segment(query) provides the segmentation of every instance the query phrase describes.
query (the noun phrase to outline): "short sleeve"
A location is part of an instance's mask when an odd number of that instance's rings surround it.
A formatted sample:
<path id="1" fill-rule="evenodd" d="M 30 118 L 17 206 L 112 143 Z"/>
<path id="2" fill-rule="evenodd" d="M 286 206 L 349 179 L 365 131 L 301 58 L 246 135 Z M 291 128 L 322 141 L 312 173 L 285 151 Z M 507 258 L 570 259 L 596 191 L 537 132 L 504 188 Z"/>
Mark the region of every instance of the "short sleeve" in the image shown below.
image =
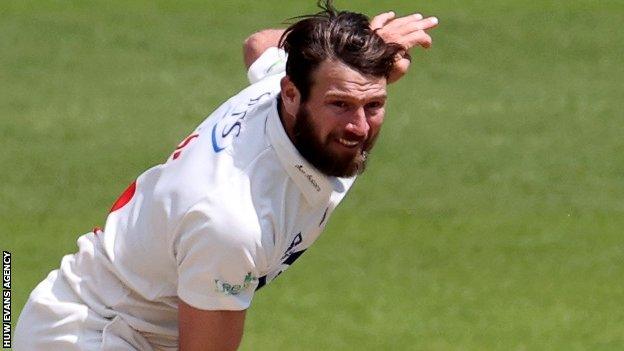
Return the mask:
<path id="1" fill-rule="evenodd" d="M 254 84 L 269 76 L 285 73 L 287 56 L 284 50 L 275 47 L 271 47 L 265 51 L 257 60 L 252 63 L 247 73 L 248 79 L 251 84 Z"/>
<path id="2" fill-rule="evenodd" d="M 179 298 L 193 307 L 205 310 L 243 310 L 249 308 L 255 290 L 258 284 L 258 271 L 256 256 L 258 251 L 258 247 L 253 230 L 246 229 L 244 225 L 240 225 L 240 218 L 233 218 L 229 224 L 227 215 L 219 215 L 217 219 L 211 218 L 203 206 L 194 206 L 184 217 L 177 233 L 177 239 L 174 244 L 174 250 L 178 267 L 178 284 L 177 291 Z"/>

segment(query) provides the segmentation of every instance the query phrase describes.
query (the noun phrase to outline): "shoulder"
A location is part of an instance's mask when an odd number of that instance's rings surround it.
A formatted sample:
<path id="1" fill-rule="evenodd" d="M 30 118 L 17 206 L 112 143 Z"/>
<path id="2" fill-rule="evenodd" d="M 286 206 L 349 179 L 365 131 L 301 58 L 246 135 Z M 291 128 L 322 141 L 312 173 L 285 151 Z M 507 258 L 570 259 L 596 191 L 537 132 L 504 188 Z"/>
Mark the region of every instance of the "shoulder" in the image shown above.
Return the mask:
<path id="1" fill-rule="evenodd" d="M 229 246 L 246 245 L 244 246 L 254 245 L 259 242 L 261 232 L 256 213 L 253 207 L 244 205 L 250 201 L 246 198 L 236 198 L 229 193 L 219 191 L 203 198 L 186 211 L 182 219 L 182 223 L 177 231 L 180 234 L 197 232 L 211 240 L 217 241 Z"/>

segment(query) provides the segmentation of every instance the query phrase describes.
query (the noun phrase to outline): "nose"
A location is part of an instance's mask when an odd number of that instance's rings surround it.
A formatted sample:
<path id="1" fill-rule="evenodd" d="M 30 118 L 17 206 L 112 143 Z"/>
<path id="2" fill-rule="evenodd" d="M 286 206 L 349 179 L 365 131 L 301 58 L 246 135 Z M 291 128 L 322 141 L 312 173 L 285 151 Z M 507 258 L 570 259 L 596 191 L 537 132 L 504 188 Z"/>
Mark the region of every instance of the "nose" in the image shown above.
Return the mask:
<path id="1" fill-rule="evenodd" d="M 354 110 L 352 115 L 345 128 L 349 132 L 363 138 L 366 137 L 370 128 L 369 124 L 367 120 L 365 111 L 363 107 L 359 107 L 358 109 Z"/>

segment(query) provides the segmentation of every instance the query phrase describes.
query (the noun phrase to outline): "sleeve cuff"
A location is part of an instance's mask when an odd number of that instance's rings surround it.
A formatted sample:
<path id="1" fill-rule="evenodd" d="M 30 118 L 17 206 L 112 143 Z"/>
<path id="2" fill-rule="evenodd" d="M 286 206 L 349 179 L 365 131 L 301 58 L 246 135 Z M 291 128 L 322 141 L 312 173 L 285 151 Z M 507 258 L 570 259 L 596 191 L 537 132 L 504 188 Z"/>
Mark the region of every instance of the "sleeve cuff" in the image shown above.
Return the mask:
<path id="1" fill-rule="evenodd" d="M 178 288 L 178 294 L 179 298 L 189 305 L 198 309 L 215 311 L 219 310 L 240 311 L 248 309 L 251 304 L 251 300 L 252 296 L 240 295 L 223 295 L 219 296 L 199 294 Z"/>
<path id="2" fill-rule="evenodd" d="M 280 49 L 276 47 L 271 47 L 264 52 L 257 60 L 252 63 L 247 73 L 248 80 L 252 84 L 256 83 L 268 76 L 285 72 L 287 56 L 283 49 Z"/>

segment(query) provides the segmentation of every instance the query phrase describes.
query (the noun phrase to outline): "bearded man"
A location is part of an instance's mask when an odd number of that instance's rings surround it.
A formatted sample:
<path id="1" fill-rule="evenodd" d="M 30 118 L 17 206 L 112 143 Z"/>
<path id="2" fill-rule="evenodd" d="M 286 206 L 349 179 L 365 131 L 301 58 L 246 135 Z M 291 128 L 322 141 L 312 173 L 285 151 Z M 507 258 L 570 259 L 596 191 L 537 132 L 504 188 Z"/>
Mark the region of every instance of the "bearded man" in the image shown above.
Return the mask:
<path id="1" fill-rule="evenodd" d="M 404 76 L 410 64 L 408 50 L 415 46 L 430 47 L 432 38 L 424 31 L 437 25 L 437 19 L 416 14 L 396 19 L 392 11 L 376 16 L 370 23 L 365 15 L 334 9 L 328 0 L 319 14 L 306 16 L 285 30 L 265 30 L 249 36 L 244 45 L 244 56 L 251 85 L 224 103 L 178 146 L 166 162 L 144 172 L 126 189 L 109 212 L 104 230 L 96 229 L 78 238 L 79 252 L 64 257 L 59 267 L 34 289 L 16 327 L 15 350 L 236 350 L 242 337 L 245 313 L 254 295 L 284 271 L 318 238 L 329 218 L 364 167 L 383 123 L 388 84 Z"/>

